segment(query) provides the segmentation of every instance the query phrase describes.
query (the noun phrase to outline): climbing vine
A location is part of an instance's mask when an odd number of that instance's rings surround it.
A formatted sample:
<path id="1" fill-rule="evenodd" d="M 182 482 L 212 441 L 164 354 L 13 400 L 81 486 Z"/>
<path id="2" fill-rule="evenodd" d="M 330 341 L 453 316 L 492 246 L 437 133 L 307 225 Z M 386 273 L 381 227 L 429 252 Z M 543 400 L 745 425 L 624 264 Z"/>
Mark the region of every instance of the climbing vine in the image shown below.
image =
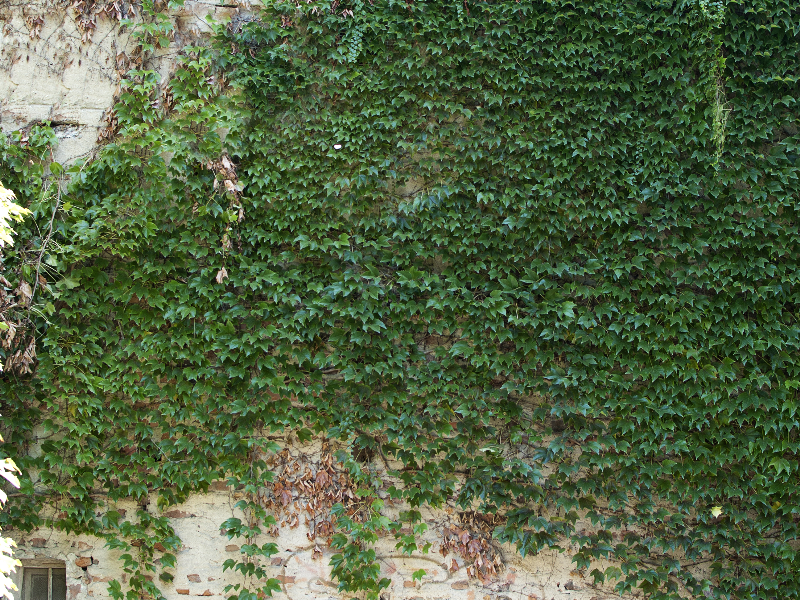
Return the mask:
<path id="1" fill-rule="evenodd" d="M 472 576 L 489 579 L 500 567 L 490 544 L 507 543 L 525 556 L 551 547 L 571 552 L 577 568 L 625 593 L 640 589 L 650 598 L 798 598 L 800 377 L 798 168 L 800 12 L 792 1 L 558 2 L 268 1 L 250 18 L 218 25 L 212 46 L 184 49 L 177 73 L 163 82 L 144 60 L 128 72 L 97 159 L 50 173 L 65 178 L 60 186 L 48 185 L 48 148 L 55 140 L 45 123 L 3 143 L 0 178 L 33 213 L 3 257 L 4 295 L 34 284 L 34 265 L 47 265 L 44 281 L 19 309 L 37 349 L 27 371 L 5 369 L 1 390 L 7 453 L 25 458 L 36 424 L 60 433 L 41 444 L 41 455 L 20 459 L 23 493 L 12 497 L 2 526 L 56 528 L 95 534 L 123 552 L 129 588 L 112 583 L 115 598 L 160 597 L 181 546 L 163 511 L 221 480 L 242 492 L 239 516 L 223 524 L 228 536 L 243 539 L 241 560 L 225 564 L 253 580 L 231 591 L 248 600 L 279 589 L 261 566 L 276 548 L 253 540 L 300 512 L 315 520 L 315 542 L 335 548 L 332 566 L 342 591 L 377 597 L 384 586 L 372 546 L 379 537 L 394 535 L 401 550 L 418 552 L 422 506 L 458 508 L 467 520 L 447 528 L 442 545 L 472 561 Z M 287 431 L 329 447 L 325 464 L 294 467 L 270 434 Z M 143 53 L 169 43 L 169 20 L 152 5 L 141 29 Z M 395 522 L 385 512 L 385 495 L 407 508 Z M 141 506 L 123 519 L 114 504 L 132 497 Z M 380 457 L 388 469 L 383 479 L 369 465 Z M 58 504 L 57 517 L 41 517 L 45 503 Z M 294 515 L 284 495 L 304 499 Z M 4 361 L 23 346 L 2 346 Z"/>

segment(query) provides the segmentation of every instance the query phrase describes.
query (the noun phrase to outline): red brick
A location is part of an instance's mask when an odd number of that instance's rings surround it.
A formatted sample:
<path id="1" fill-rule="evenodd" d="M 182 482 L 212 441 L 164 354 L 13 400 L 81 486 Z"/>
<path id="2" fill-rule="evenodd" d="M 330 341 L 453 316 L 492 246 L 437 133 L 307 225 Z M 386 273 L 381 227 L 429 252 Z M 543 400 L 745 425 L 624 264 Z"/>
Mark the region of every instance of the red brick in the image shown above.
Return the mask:
<path id="1" fill-rule="evenodd" d="M 451 584 L 451 589 L 462 590 L 466 589 L 470 586 L 467 580 L 461 580 L 463 581 L 458 581 Z"/>
<path id="2" fill-rule="evenodd" d="M 92 563 L 92 558 L 90 557 L 80 557 L 75 560 L 76 567 L 77 566 L 81 568 L 85 568 L 91 565 Z"/>
<path id="3" fill-rule="evenodd" d="M 202 593 L 197 595 L 202 596 L 211 596 L 213 595 L 211 591 L 207 589 Z"/>
<path id="4" fill-rule="evenodd" d="M 226 545 L 225 550 L 228 552 L 235 552 L 239 551 L 239 546 L 235 545 Z"/>
<path id="5" fill-rule="evenodd" d="M 45 547 L 47 543 L 47 541 L 43 538 L 31 538 L 29 541 L 30 545 L 34 547 Z"/>
<path id="6" fill-rule="evenodd" d="M 180 589 L 176 589 L 177 594 L 182 595 L 189 595 L 189 589 L 182 589 L 178 588 Z"/>
<path id="7" fill-rule="evenodd" d="M 197 583 L 201 582 L 200 576 L 197 574 L 189 574 L 188 576 L 187 574 L 187 578 L 190 582 L 194 582 Z"/>
<path id="8" fill-rule="evenodd" d="M 416 582 L 414 581 L 409 581 L 407 580 L 403 582 L 403 587 L 406 588 L 415 588 L 416 586 Z"/>
<path id="9" fill-rule="evenodd" d="M 196 516 L 192 514 L 184 511 L 178 510 L 172 510 L 165 513 L 164 512 L 164 516 L 171 518 L 186 518 Z"/>
<path id="10" fill-rule="evenodd" d="M 295 578 L 294 576 L 290 576 L 278 575 L 277 578 L 281 583 L 287 584 L 291 584 L 295 583 Z"/>

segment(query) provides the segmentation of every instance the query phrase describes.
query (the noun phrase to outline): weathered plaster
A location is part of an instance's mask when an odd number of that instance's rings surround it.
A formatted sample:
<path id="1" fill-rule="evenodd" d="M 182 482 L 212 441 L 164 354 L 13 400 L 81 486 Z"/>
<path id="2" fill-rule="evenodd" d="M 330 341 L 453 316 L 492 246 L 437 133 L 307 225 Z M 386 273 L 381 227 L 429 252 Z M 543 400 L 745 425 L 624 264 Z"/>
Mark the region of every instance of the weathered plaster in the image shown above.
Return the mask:
<path id="1" fill-rule="evenodd" d="M 384 600 L 567 600 L 612 599 L 617 595 L 590 586 L 590 581 L 574 570 L 568 556 L 552 552 L 522 559 L 510 548 L 503 548 L 504 566 L 496 580 L 484 583 L 468 576 L 463 560 L 458 556 L 440 554 L 441 527 L 451 517 L 444 511 L 425 511 L 424 516 L 430 528 L 423 538 L 433 544 L 428 554 L 402 555 L 394 546 L 394 538 L 383 539 L 375 546 L 383 575 L 393 581 L 383 596 Z M 224 588 L 228 583 L 241 583 L 240 577 L 230 571 L 223 572 L 222 565 L 227 558 L 239 558 L 240 540 L 230 540 L 220 529 L 220 524 L 235 513 L 236 493 L 214 491 L 192 498 L 182 505 L 165 511 L 184 547 L 178 552 L 173 582 L 158 584 L 169 600 L 180 600 L 180 596 L 209 596 L 227 598 Z M 118 552 L 105 548 L 102 540 L 86 536 L 75 536 L 53 531 L 40 530 L 17 538 L 19 546 L 17 556 L 22 559 L 51 558 L 66 562 L 68 600 L 108 599 L 108 581 L 116 578 L 125 581 Z M 256 543 L 275 542 L 280 551 L 265 565 L 270 575 L 282 581 L 283 592 L 275 597 L 286 600 L 338 600 L 351 596 L 338 594 L 330 573 L 329 561 L 334 552 L 321 543 L 309 542 L 306 527 L 302 525 L 295 528 L 280 527 L 276 536 L 263 536 Z M 133 502 L 119 506 L 129 515 L 135 514 L 137 506 Z M 420 569 L 427 571 L 421 581 L 414 581 L 411 574 Z M 456 571 L 451 570 L 452 560 L 459 566 Z M 314 553 L 317 544 L 322 551 L 321 555 Z"/>
<path id="2" fill-rule="evenodd" d="M 618 597 L 607 589 L 593 587 L 587 571 L 576 571 L 568 553 L 546 552 L 522 559 L 510 546 L 494 545 L 502 563 L 497 576 L 485 582 L 469 575 L 464 558 L 455 553 L 442 552 L 445 531 L 454 527 L 471 528 L 460 521 L 454 506 L 437 510 L 422 508 L 421 513 L 428 530 L 416 538 L 419 548 L 430 542 L 430 551 L 404 554 L 396 548 L 394 536 L 388 535 L 375 545 L 382 576 L 392 580 L 381 600 L 607 600 Z M 247 518 L 235 507 L 243 494 L 220 481 L 213 483 L 209 492 L 192 496 L 184 504 L 159 511 L 155 496 L 143 505 L 130 500 L 106 507 L 119 511 L 123 520 L 133 518 L 141 507 L 157 516 L 167 516 L 181 542 L 171 583 L 157 582 L 168 600 L 180 600 L 180 596 L 211 596 L 225 600 L 232 594 L 224 591 L 226 584 L 246 583 L 234 570 L 222 571 L 226 559 L 241 560 L 241 539 L 230 539 L 220 527 L 230 517 Z M 270 576 L 281 580 L 282 592 L 276 596 L 280 600 L 347 600 L 353 595 L 338 593 L 329 562 L 334 553 L 322 535 L 313 540 L 304 509 L 309 498 L 298 485 L 291 489 L 291 500 L 284 506 L 267 510 L 276 516 L 277 525 L 252 541 L 258 545 L 274 542 L 280 552 L 261 563 Z M 89 536 L 78 536 L 42 529 L 24 535 L 15 531 L 5 532 L 18 542 L 17 557 L 24 560 L 54 559 L 66 562 L 68 600 L 110 599 L 107 583 L 114 579 L 126 582 L 119 551 L 106 548 L 103 540 Z M 288 473 L 311 473 L 307 480 L 314 481 L 331 450 L 328 443 L 313 442 L 301 445 L 290 435 L 278 440 L 283 452 L 264 457 L 279 481 Z M 384 514 L 392 520 L 409 507 L 392 503 L 385 490 L 399 483 L 387 476 L 386 468 L 397 470 L 401 464 L 374 459 L 363 466 L 384 482 L 377 494 L 385 500 Z M 277 502 L 274 484 L 264 483 L 264 500 Z M 426 572 L 420 581 L 414 581 L 413 574 L 421 569 Z M 333 463 L 337 478 L 342 471 L 339 463 Z M 593 565 L 604 570 L 610 563 Z M 578 523 L 578 527 L 589 527 L 589 523 Z M 36 454 L 37 442 L 30 449 Z M 49 509 L 57 513 L 59 506 Z"/>
<path id="3" fill-rule="evenodd" d="M 89 156 L 95 148 L 105 115 L 113 105 L 119 89 L 120 76 L 136 59 L 130 37 L 130 29 L 122 28 L 116 20 L 103 15 L 96 17 L 96 29 L 88 42 L 84 39 L 70 2 L 61 1 L 20 4 L 0 1 L 0 128 L 4 133 L 25 128 L 39 121 L 51 121 L 60 140 L 53 158 L 64 165 Z M 187 0 L 184 6 L 170 15 L 175 25 L 175 34 L 169 47 L 161 51 L 144 65 L 167 76 L 178 51 L 211 30 L 205 18 L 210 15 L 217 20 L 225 20 L 239 10 L 226 3 L 197 0 Z"/>

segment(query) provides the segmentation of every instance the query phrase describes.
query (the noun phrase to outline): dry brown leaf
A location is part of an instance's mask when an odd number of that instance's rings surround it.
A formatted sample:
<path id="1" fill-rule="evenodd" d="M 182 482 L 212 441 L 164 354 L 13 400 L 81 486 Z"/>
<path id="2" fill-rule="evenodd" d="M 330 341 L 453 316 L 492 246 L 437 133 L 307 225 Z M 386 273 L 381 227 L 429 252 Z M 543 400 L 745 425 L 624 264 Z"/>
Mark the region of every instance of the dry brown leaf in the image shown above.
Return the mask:
<path id="1" fill-rule="evenodd" d="M 6 333 L 6 336 L 2 343 L 3 349 L 10 349 L 11 346 L 16 333 L 17 329 L 14 323 L 10 322 L 6 322 L 8 329 Z"/>
<path id="2" fill-rule="evenodd" d="M 19 304 L 22 306 L 29 306 L 32 296 L 32 290 L 29 284 L 23 280 L 19 285 L 16 292 L 19 297 Z"/>
<path id="3" fill-rule="evenodd" d="M 330 483 L 330 477 L 326 471 L 320 471 L 316 477 L 316 483 L 318 490 L 324 487 Z"/>
<path id="4" fill-rule="evenodd" d="M 31 373 L 31 366 L 33 363 L 36 356 L 35 343 L 35 338 L 31 337 L 29 344 L 24 351 L 21 350 L 8 357 L 6 364 L 6 371 L 15 371 L 19 374 L 27 374 Z"/>
<path id="5" fill-rule="evenodd" d="M 216 276 L 216 282 L 220 284 L 227 278 L 228 278 L 228 273 L 225 267 L 222 267 L 218 272 Z"/>

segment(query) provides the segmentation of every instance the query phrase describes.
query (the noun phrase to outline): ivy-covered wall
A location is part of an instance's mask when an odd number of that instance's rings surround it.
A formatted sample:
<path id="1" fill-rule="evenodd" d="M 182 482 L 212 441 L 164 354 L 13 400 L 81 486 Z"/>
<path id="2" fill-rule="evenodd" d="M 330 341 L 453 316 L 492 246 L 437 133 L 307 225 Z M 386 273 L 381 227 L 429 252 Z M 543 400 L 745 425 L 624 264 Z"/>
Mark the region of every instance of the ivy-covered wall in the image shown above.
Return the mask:
<path id="1" fill-rule="evenodd" d="M 132 28 L 124 25 L 125 20 L 136 18 L 141 12 L 140 2 L 94 2 L 58 0 L 38 0 L 28 3 L 0 0 L 0 128 L 4 134 L 27 129 L 34 123 L 49 122 L 59 143 L 52 149 L 52 159 L 65 164 L 90 157 L 100 141 L 106 140 L 112 110 L 120 89 L 120 81 L 131 68 L 141 68 L 143 62 L 166 78 L 175 69 L 177 56 L 183 47 L 193 45 L 207 38 L 212 30 L 206 18 L 227 19 L 243 10 L 232 3 L 213 3 L 202 0 L 190 0 L 162 11 L 169 22 L 170 31 L 166 33 L 164 46 L 144 53 L 136 38 L 131 38 Z"/>
<path id="2" fill-rule="evenodd" d="M 173 567 L 167 570 L 169 580 L 157 579 L 159 590 L 167 600 L 181 600 L 186 596 L 217 600 L 230 597 L 227 586 L 243 585 L 254 589 L 258 582 L 224 566 L 228 561 L 236 562 L 255 544 L 275 551 L 268 557 L 256 558 L 265 575 L 280 588 L 273 593 L 277 600 L 327 600 L 349 598 L 354 594 L 338 593 L 330 562 L 337 551 L 324 542 L 331 507 L 343 490 L 353 490 L 346 480 L 341 484 L 342 468 L 319 443 L 297 444 L 296 439 L 280 438 L 284 453 L 272 459 L 278 493 L 274 509 L 278 521 L 250 539 L 230 538 L 219 525 L 233 518 L 246 521 L 249 516 L 235 505 L 245 496 L 241 490 L 230 489 L 224 481 L 215 482 L 206 493 L 196 494 L 178 506 L 159 509 L 153 497 L 143 511 L 168 523 L 173 535 L 180 539 Z M 497 600 L 522 598 L 526 600 L 562 599 L 583 600 L 618 597 L 608 586 L 597 586 L 571 563 L 570 556 L 554 550 L 523 558 L 509 548 L 490 544 L 492 523 L 472 513 L 448 509 L 439 510 L 422 508 L 417 538 L 421 544 L 431 543 L 430 552 L 403 552 L 392 535 L 382 535 L 372 546 L 381 577 L 388 581 L 380 596 L 394 600 L 483 599 Z M 26 565 L 35 565 L 44 558 L 64 561 L 66 567 L 68 600 L 111 600 L 110 583 L 117 580 L 124 589 L 131 574 L 124 571 L 123 550 L 108 548 L 104 539 L 88 534 L 68 534 L 44 526 L 27 532 L 14 531 L 18 546 L 14 553 Z M 142 504 L 131 499 L 113 503 L 121 522 L 138 522 Z M 386 502 L 381 513 L 395 519 L 404 506 L 391 501 L 384 490 L 379 492 Z M 475 563 L 478 557 L 488 559 L 493 571 L 483 578 L 476 576 Z M 384 471 L 384 464 L 371 465 L 377 471 Z M 403 535 L 411 534 L 412 527 L 403 527 Z M 154 545 L 158 558 L 161 547 L 157 541 Z M 282 504 L 290 493 L 293 501 Z M 275 488 L 263 490 L 272 496 Z M 615 563 L 604 560 L 602 567 Z"/>
<path id="3" fill-rule="evenodd" d="M 463 558 L 468 575 L 483 582 L 497 577 L 494 555 L 512 548 L 522 556 L 558 549 L 572 559 L 577 578 L 652 598 L 793 598 L 800 590 L 798 471 L 798 88 L 800 9 L 792 2 L 584 2 L 379 0 L 270 2 L 216 26 L 209 46 L 182 49 L 178 70 L 167 78 L 144 61 L 128 72 L 103 147 L 94 160 L 66 168 L 48 161 L 52 130 L 37 127 L 3 145 L 1 178 L 35 213 L 15 250 L 4 252 L 4 320 L 18 332 L 4 342 L 3 407 L 8 453 L 24 458 L 33 438 L 47 436 L 37 452 L 19 461 L 31 478 L 5 517 L 6 525 L 92 534 L 121 552 L 129 577 L 109 587 L 114 598 L 160 597 L 173 580 L 180 540 L 165 513 L 223 479 L 239 495 L 237 516 L 219 524 L 229 537 L 251 540 L 281 524 L 286 507 L 301 496 L 314 505 L 308 539 L 326 546 L 339 592 L 376 598 L 390 589 L 373 546 L 388 538 L 412 556 L 430 551 L 422 508 L 462 512 L 458 531 L 442 526 L 440 549 Z M 281 588 L 265 567 L 278 548 L 248 541 L 229 566 L 257 580 L 231 592 L 247 600 Z M 145 4 L 133 35 L 144 57 L 169 47 L 173 24 L 160 4 Z M 330 447 L 330 467 L 288 473 L 280 458 L 287 437 Z M 120 520 L 114 502 L 140 501 L 136 516 Z"/>

